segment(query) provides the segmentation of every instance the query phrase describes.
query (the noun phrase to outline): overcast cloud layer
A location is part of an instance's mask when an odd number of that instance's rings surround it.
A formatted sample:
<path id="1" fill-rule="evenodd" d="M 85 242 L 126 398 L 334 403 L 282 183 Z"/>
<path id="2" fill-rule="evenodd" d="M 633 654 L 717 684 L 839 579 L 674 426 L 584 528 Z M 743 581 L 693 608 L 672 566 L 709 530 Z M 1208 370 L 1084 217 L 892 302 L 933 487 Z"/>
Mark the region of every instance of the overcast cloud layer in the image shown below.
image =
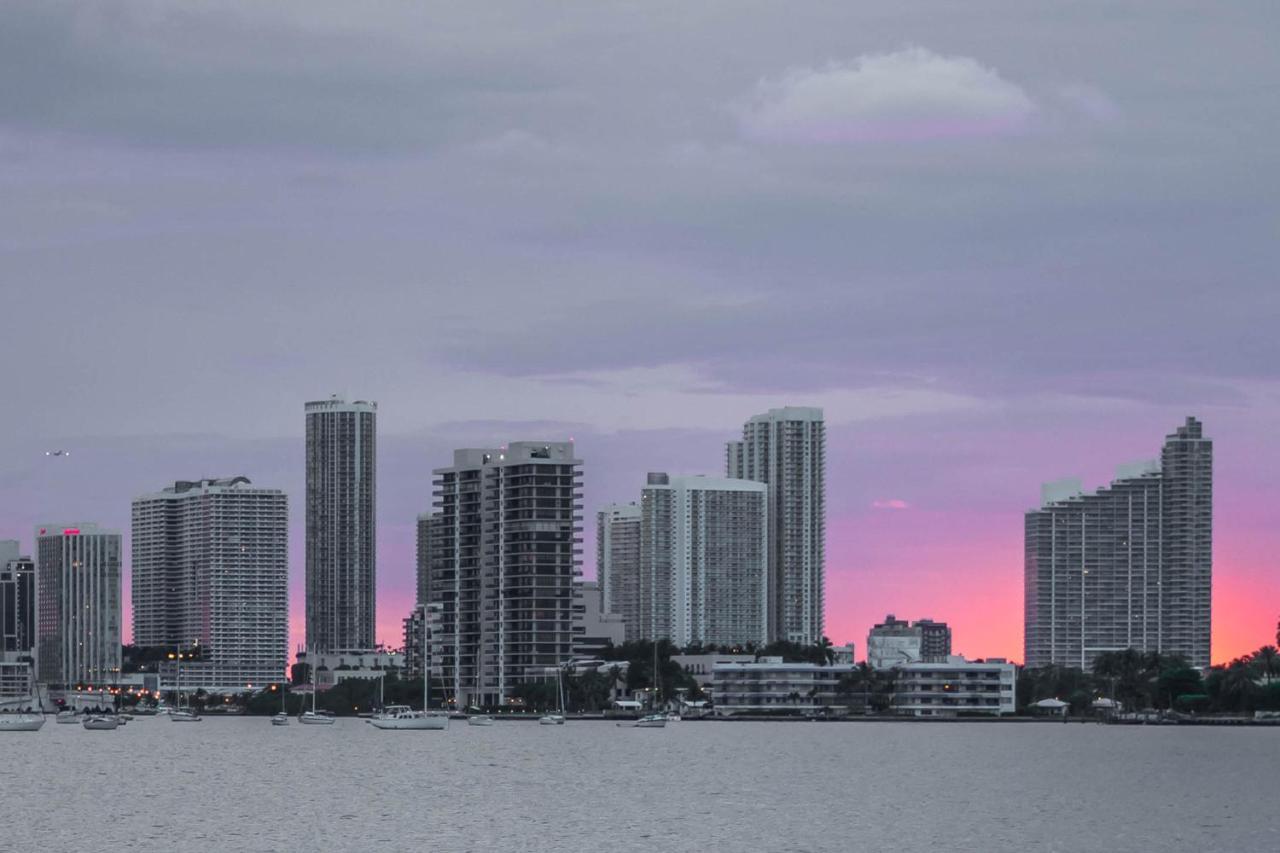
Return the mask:
<path id="1" fill-rule="evenodd" d="M 876 12 L 849 4 L 682 3 L 500 4 L 153 2 L 0 5 L 0 276 L 5 320 L 4 417 L 0 419 L 0 535 L 28 539 L 38 518 L 80 516 L 127 528 L 129 498 L 180 477 L 239 474 L 290 489 L 299 522 L 301 402 L 337 391 L 380 401 L 383 442 L 381 621 L 390 642 L 410 589 L 411 518 L 428 505 L 429 472 L 458 444 L 575 435 L 587 461 L 587 508 L 633 496 L 646 470 L 718 471 L 721 445 L 754 412 L 782 404 L 824 405 L 831 425 L 831 633 L 861 643 L 870 620 L 890 610 L 953 620 L 968 652 L 1020 654 L 1021 510 L 1035 501 L 1039 481 L 1079 471 L 1098 482 L 1115 463 L 1150 454 L 1186 413 L 1200 414 L 1219 443 L 1218 647 L 1258 646 L 1280 600 L 1280 580 L 1261 565 L 1280 543 L 1269 507 L 1276 506 L 1280 286 L 1280 110 L 1276 4 L 1120 3 L 935 2 Z M 51 470 L 40 451 L 55 444 L 82 451 Z"/>

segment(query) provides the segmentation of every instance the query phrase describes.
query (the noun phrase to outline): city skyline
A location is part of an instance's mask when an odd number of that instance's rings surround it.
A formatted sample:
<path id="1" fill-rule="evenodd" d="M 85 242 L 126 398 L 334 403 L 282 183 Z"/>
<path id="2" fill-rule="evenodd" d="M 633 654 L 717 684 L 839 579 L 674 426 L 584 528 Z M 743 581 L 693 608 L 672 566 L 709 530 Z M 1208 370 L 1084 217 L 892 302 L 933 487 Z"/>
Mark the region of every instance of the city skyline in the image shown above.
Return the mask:
<path id="1" fill-rule="evenodd" d="M 965 4 L 928 0 L 882 16 L 846 3 L 813 8 L 667 5 L 643 17 L 604 7 L 558 17 L 525 6 L 494 12 L 310 3 L 276 7 L 226 0 L 189 15 L 122 0 L 115 16 L 57 3 L 5 5 L 0 71 L 13 84 L 0 99 L 0 247 L 6 315 L 5 418 L 0 419 L 0 536 L 24 540 L 43 518 L 91 518 L 125 531 L 128 498 L 175 478 L 240 473 L 284 489 L 295 503 L 290 543 L 293 619 L 300 619 L 303 486 L 299 404 L 343 392 L 380 401 L 378 636 L 392 644 L 412 600 L 413 517 L 426 508 L 428 472 L 457 448 L 528 436 L 576 440 L 587 463 L 586 509 L 629 499 L 646 470 L 719 474 L 724 444 L 752 414 L 791 404 L 822 407 L 827 426 L 826 634 L 856 641 L 888 611 L 947 619 L 965 653 L 1021 654 L 1021 524 L 1043 481 L 1079 471 L 1090 487 L 1108 482 L 1114 462 L 1147 457 L 1150 433 L 1195 412 L 1216 436 L 1215 660 L 1246 651 L 1274 632 L 1280 493 L 1280 339 L 1275 335 L 1280 114 L 1264 83 L 1280 75 L 1273 1 L 1243 0 L 1205 15 L 1197 4 Z"/>
<path id="2" fill-rule="evenodd" d="M 827 611 L 828 623 L 849 627 L 828 632 L 836 642 L 852 641 L 862 646 L 868 629 L 880 619 L 875 610 L 888 610 L 891 603 L 901 613 L 909 606 L 911 611 L 936 614 L 956 627 L 957 651 L 973 656 L 990 655 L 1022 660 L 1022 597 L 1021 534 L 1022 514 L 1028 507 L 1023 507 L 1013 515 L 1015 529 L 1012 546 L 1017 562 L 1016 572 L 1007 575 L 1007 587 L 977 593 L 984 603 L 994 595 L 1014 599 L 1016 612 L 1000 626 L 1001 614 L 985 606 L 977 620 L 963 604 L 975 593 L 960 587 L 943 590 L 941 595 L 920 598 L 917 591 L 902 586 L 894 590 L 890 581 L 888 592 L 875 599 L 867 598 L 852 619 L 848 611 Z M 390 526 L 403 528 L 409 539 L 390 547 L 403 556 L 395 562 L 396 568 L 380 588 L 379 607 L 385 610 L 379 622 L 377 642 L 396 647 L 402 634 L 400 622 L 412 607 L 416 592 L 414 536 L 418 513 L 409 513 L 409 521 L 397 518 Z M 1250 647 L 1254 634 L 1231 621 L 1233 612 L 1228 605 L 1225 615 L 1220 602 L 1215 606 L 1213 662 L 1221 662 Z M 291 541 L 290 598 L 290 650 L 302 647 L 298 560 Z M 1041 469 L 1059 474 L 1069 470 L 1086 472 L 1107 465 L 1087 452 L 1071 465 L 1065 462 Z M 585 525 L 584 577 L 594 578 L 595 524 Z M 1267 637 L 1275 616 L 1265 600 L 1253 608 L 1257 632 Z M 904 509 L 894 506 L 868 507 L 868 517 L 897 519 L 911 516 L 914 505 Z M 291 540 L 297 537 L 301 521 L 295 508 L 291 508 Z M 1221 598 L 1221 560 L 1215 563 L 1215 599 Z M 587 458 L 586 494 L 597 493 L 591 486 L 592 460 Z M 1233 528 L 1220 506 L 1216 511 L 1219 527 Z M 593 496 L 584 506 L 592 519 L 599 505 Z M 131 602 L 126 594 L 123 623 L 128 631 Z M 1104 486 L 1112 479 L 1109 473 L 1100 481 L 1088 477 L 1090 486 Z M 724 445 L 709 434 L 706 446 L 722 450 Z M 906 537 L 895 544 L 898 548 L 909 549 L 915 547 Z M 718 476 L 713 465 L 708 465 L 708 477 Z M 126 563 L 124 585 L 129 585 L 129 568 Z M 1003 631 L 982 630 L 994 623 Z M 895 543 L 876 543 L 878 547 L 894 548 Z M 387 526 L 385 516 L 379 524 L 380 533 Z M 871 612 L 860 625 L 861 612 Z M 19 536 L 23 552 L 30 549 Z M 1131 452 L 1127 458 L 1136 458 L 1144 454 Z M 639 468 L 650 468 L 641 460 L 636 463 Z M 1019 630 L 1010 630 L 1015 621 Z"/>

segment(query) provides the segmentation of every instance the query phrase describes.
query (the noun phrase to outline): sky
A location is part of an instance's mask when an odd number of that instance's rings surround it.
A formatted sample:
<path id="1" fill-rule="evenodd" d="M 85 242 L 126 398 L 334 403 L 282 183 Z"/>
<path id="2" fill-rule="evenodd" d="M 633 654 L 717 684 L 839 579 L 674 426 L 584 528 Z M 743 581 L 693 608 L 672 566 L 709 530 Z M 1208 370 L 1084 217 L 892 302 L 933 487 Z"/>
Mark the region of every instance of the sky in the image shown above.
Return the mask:
<path id="1" fill-rule="evenodd" d="M 864 647 L 867 629 L 886 614 L 949 621 L 958 653 L 1021 659 L 1022 513 L 1037 503 L 1040 482 L 1075 475 L 1101 486 L 1119 463 L 1157 456 L 1164 435 L 1195 414 L 1216 443 L 1213 660 L 1223 661 L 1273 640 L 1280 607 L 1279 551 L 1280 221 L 1280 7 L 1270 0 L 1224 4 L 965 0 L 893 4 L 702 2 L 594 3 L 69 2 L 0 5 L 0 387 L 0 537 L 30 542 L 37 523 L 92 520 L 127 532 L 131 499 L 182 478 L 242 475 L 290 494 L 293 643 L 302 642 L 302 403 L 336 393 L 379 402 L 379 638 L 394 646 L 413 597 L 413 518 L 430 507 L 431 469 L 448 464 L 452 448 L 573 437 L 585 462 L 585 576 L 594 576 L 594 509 L 637 497 L 646 472 L 720 473 L 724 446 L 749 416 L 780 405 L 822 405 L 828 422 L 827 634 Z"/>

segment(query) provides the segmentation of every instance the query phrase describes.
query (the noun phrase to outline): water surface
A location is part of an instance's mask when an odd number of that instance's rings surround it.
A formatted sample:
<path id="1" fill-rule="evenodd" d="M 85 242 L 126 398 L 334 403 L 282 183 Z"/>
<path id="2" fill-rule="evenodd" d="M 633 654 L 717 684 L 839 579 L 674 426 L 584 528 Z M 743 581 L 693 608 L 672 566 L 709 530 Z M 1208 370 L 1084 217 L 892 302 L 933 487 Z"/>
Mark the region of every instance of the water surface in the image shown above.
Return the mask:
<path id="1" fill-rule="evenodd" d="M 609 722 L 570 722 L 561 728 L 507 721 L 482 729 L 454 721 L 448 732 L 383 732 L 353 718 L 329 727 L 272 727 L 266 718 L 210 718 L 196 725 L 142 718 L 115 732 L 94 732 L 51 722 L 40 733 L 0 735 L 0 763 L 6 783 L 0 803 L 0 848 L 7 850 L 100 850 L 105 842 L 215 851 L 346 850 L 551 851 L 1011 851 L 1280 851 L 1280 728 L 1217 729 L 1044 724 L 778 723 L 682 722 L 660 730 L 619 729 Z"/>

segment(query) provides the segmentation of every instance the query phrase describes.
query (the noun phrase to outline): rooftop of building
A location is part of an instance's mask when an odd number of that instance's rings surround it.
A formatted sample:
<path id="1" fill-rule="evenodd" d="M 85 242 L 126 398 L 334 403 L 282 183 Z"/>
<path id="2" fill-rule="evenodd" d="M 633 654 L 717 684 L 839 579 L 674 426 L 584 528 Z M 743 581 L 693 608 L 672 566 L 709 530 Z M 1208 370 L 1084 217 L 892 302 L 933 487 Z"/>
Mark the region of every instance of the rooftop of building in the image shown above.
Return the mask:
<path id="1" fill-rule="evenodd" d="M 373 401 L 358 400 L 348 403 L 343 396 L 335 394 L 326 400 L 310 401 L 305 403 L 305 413 L 334 412 L 377 412 L 377 403 Z"/>
<path id="2" fill-rule="evenodd" d="M 119 531 L 105 528 L 91 522 L 80 522 L 76 523 L 56 524 L 39 524 L 36 529 L 36 538 L 45 538 L 57 536 L 96 535 L 109 535 L 120 536 Z"/>

